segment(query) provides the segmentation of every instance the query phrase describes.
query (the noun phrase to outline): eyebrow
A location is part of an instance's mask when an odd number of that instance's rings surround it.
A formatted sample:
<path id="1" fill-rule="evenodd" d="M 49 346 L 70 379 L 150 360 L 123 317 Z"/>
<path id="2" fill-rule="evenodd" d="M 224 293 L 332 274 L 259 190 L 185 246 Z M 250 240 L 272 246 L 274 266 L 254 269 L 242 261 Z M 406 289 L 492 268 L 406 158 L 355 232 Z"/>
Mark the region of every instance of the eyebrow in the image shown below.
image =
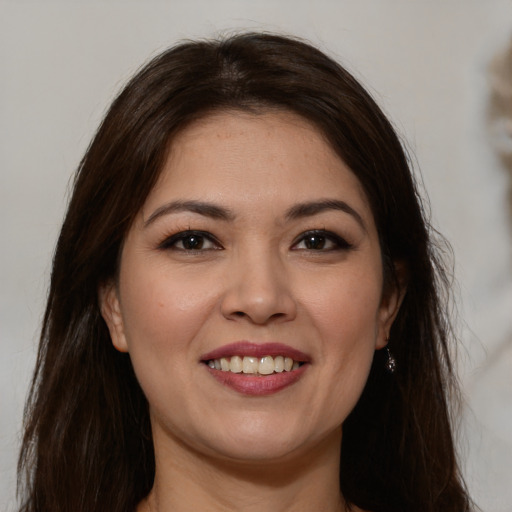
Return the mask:
<path id="1" fill-rule="evenodd" d="M 167 203 L 158 208 L 150 215 L 148 219 L 144 221 L 144 227 L 146 227 L 162 216 L 173 213 L 184 212 L 191 212 L 215 219 L 229 221 L 235 218 L 234 214 L 229 209 L 215 205 L 211 203 L 192 200 L 187 201 L 175 201 Z"/>
<path id="2" fill-rule="evenodd" d="M 330 210 L 336 210 L 341 211 L 350 215 L 356 220 L 365 231 L 367 230 L 366 226 L 361 215 L 353 208 L 345 202 L 337 199 L 322 199 L 322 200 L 300 203 L 291 207 L 287 212 L 285 217 L 289 220 L 293 220 L 311 216 Z"/>
<path id="3" fill-rule="evenodd" d="M 215 219 L 226 221 L 231 221 L 235 219 L 235 215 L 230 209 L 207 202 L 192 200 L 186 201 L 173 201 L 165 204 L 155 210 L 144 222 L 144 228 L 145 228 L 161 217 L 169 214 L 183 212 L 191 212 Z M 344 212 L 352 216 L 366 232 L 366 226 L 360 214 L 353 208 L 345 202 L 337 199 L 322 199 L 322 200 L 300 203 L 293 206 L 286 212 L 285 217 L 288 221 L 312 216 L 330 210 L 336 210 Z"/>

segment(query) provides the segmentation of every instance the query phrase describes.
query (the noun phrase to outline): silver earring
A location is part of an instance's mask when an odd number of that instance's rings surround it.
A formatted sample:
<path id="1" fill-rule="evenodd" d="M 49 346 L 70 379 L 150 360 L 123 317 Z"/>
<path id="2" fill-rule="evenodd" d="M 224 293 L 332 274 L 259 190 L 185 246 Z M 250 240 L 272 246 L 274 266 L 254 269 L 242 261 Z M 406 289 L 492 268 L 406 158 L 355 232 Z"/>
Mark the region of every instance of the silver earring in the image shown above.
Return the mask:
<path id="1" fill-rule="evenodd" d="M 390 348 L 386 346 L 387 358 L 385 365 L 386 370 L 391 374 L 395 373 L 396 369 L 396 361 L 394 357 L 392 355 L 389 349 Z"/>

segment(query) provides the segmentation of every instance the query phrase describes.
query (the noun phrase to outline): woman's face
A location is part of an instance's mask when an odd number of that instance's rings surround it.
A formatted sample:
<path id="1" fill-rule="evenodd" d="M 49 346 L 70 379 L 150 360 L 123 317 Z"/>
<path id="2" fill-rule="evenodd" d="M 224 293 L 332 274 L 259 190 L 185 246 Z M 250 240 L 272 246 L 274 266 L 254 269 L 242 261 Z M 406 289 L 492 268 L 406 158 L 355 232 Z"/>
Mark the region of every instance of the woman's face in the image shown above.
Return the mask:
<path id="1" fill-rule="evenodd" d="M 358 400 L 367 379 L 375 349 L 383 347 L 398 305 L 398 293 L 383 293 L 383 274 L 377 232 L 368 201 L 358 180 L 310 123 L 290 113 L 265 113 L 258 115 L 233 112 L 214 115 L 190 125 L 174 139 L 162 173 L 125 239 L 118 282 L 102 289 L 102 310 L 117 350 L 129 352 L 138 380 L 148 400 L 156 445 L 168 443 L 227 460 L 277 460 L 308 452 L 326 441 L 339 442 L 342 424 Z"/>

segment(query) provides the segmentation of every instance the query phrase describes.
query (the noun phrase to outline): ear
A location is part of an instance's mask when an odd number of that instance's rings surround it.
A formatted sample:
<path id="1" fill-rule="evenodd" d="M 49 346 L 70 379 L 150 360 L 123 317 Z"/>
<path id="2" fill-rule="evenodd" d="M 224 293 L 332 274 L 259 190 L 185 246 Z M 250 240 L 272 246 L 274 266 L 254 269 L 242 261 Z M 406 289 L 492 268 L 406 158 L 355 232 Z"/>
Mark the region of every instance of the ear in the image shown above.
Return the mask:
<path id="1" fill-rule="evenodd" d="M 391 328 L 394 321 L 399 311 L 407 290 L 408 278 L 408 270 L 405 262 L 398 261 L 394 263 L 395 273 L 395 278 L 388 288 L 383 294 L 379 311 L 379 330 L 377 334 L 377 338 L 376 349 L 382 349 L 387 345 Z"/>
<path id="2" fill-rule="evenodd" d="M 113 345 L 119 352 L 128 352 L 128 348 L 124 331 L 124 326 L 116 284 L 113 279 L 108 282 L 103 284 L 99 287 L 98 294 L 101 314 L 108 327 Z"/>

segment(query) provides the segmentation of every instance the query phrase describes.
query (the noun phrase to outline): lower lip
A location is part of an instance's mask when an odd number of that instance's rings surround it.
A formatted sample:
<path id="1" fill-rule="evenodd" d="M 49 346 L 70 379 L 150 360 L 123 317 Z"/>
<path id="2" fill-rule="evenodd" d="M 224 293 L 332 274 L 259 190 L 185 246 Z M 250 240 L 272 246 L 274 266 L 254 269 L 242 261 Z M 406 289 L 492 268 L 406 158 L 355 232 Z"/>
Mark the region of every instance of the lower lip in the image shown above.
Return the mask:
<path id="1" fill-rule="evenodd" d="M 262 396 L 274 394 L 284 389 L 298 381 L 303 375 L 309 365 L 306 363 L 295 370 L 287 372 L 275 373 L 265 376 L 253 376 L 249 374 L 237 373 L 212 369 L 205 365 L 206 368 L 215 379 L 222 384 L 242 394 L 254 396 Z"/>

